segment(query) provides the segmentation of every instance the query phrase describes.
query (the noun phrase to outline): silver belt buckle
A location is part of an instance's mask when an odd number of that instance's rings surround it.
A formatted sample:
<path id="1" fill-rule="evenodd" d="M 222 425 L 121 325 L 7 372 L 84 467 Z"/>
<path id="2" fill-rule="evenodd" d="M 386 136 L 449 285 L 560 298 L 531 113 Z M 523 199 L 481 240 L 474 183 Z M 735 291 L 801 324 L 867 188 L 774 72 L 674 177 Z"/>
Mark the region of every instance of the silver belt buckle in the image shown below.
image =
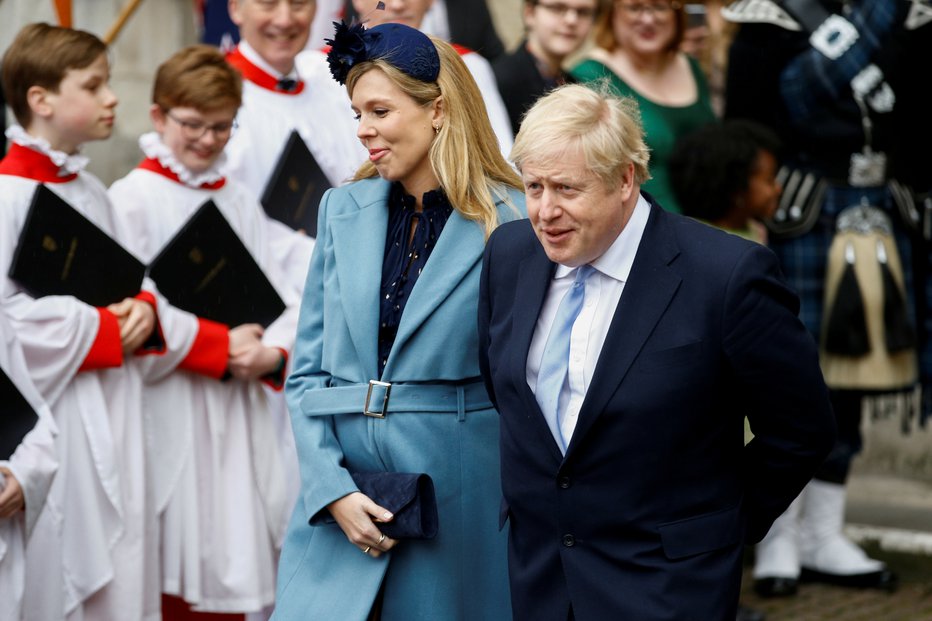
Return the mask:
<path id="1" fill-rule="evenodd" d="M 367 393 L 364 406 L 363 414 L 370 417 L 384 419 L 387 412 L 387 405 L 389 401 L 390 392 L 392 383 L 375 380 L 369 380 Z M 370 410 L 370 402 L 374 386 L 379 386 L 385 388 L 381 411 L 374 411 Z"/>

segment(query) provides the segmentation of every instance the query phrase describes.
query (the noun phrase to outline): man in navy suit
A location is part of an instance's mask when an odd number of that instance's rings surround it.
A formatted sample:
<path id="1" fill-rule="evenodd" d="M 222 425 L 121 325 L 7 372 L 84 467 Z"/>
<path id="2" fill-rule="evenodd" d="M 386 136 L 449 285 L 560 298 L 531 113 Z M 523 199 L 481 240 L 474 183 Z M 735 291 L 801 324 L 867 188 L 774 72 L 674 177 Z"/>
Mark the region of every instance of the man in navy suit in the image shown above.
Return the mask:
<path id="1" fill-rule="evenodd" d="M 638 188 L 648 177 L 648 152 L 633 102 L 571 84 L 560 88 L 535 103 L 523 123 L 511 155 L 525 182 L 529 219 L 502 225 L 491 236 L 485 253 L 479 301 L 480 364 L 489 392 L 500 413 L 503 493 L 502 523 L 510 522 L 509 567 L 515 620 L 544 621 L 664 620 L 733 621 L 736 615 L 744 544 L 757 542 L 808 481 L 833 444 L 835 430 L 815 344 L 797 317 L 798 297 L 785 285 L 773 254 L 764 247 L 665 211 Z M 744 417 L 756 437 L 744 445 Z"/>

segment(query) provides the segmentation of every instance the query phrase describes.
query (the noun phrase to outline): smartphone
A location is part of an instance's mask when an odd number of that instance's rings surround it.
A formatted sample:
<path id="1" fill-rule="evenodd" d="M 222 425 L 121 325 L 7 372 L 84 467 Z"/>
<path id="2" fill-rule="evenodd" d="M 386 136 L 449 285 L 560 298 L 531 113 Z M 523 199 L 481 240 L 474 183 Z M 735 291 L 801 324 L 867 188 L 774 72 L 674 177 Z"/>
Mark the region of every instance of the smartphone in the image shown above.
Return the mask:
<path id="1" fill-rule="evenodd" d="M 704 4 L 700 3 L 686 3 L 684 8 L 687 18 L 686 28 L 688 29 L 705 26 L 707 25 L 706 16 L 706 8 Z"/>

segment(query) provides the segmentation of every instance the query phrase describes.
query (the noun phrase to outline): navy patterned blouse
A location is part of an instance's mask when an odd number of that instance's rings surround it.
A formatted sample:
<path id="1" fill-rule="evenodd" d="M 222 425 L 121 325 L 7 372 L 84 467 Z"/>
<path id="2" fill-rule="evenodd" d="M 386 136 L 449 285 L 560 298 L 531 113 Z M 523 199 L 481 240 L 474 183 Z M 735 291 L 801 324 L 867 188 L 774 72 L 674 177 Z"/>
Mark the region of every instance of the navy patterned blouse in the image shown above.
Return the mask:
<path id="1" fill-rule="evenodd" d="M 415 198 L 406 194 L 401 184 L 397 182 L 392 184 L 388 204 L 389 208 L 388 223 L 382 270 L 380 305 L 380 325 L 378 341 L 379 372 L 381 376 L 394 341 L 406 302 L 437 241 L 453 209 L 442 189 L 429 191 L 422 196 L 423 212 L 415 212 Z M 414 234 L 410 234 L 412 223 L 416 223 Z"/>

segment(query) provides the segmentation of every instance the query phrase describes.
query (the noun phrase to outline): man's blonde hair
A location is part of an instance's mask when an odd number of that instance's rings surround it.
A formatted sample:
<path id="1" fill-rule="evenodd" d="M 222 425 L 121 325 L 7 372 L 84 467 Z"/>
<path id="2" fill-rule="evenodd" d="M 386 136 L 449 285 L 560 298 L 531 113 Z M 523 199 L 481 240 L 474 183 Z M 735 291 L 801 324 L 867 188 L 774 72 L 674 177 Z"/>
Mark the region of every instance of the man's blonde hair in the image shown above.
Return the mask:
<path id="1" fill-rule="evenodd" d="M 587 168 L 597 175 L 608 189 L 615 189 L 629 163 L 634 165 L 634 180 L 641 185 L 650 178 L 648 167 L 649 150 L 644 140 L 644 133 L 636 101 L 613 94 L 608 83 L 595 83 L 587 86 L 572 84 L 557 88 L 537 101 L 524 116 L 510 156 L 519 170 L 527 162 L 559 161 L 563 155 L 578 149 L 584 156 Z"/>
<path id="2" fill-rule="evenodd" d="M 440 72 L 436 82 L 423 82 L 402 72 L 384 58 L 362 62 L 352 68 L 347 77 L 346 85 L 350 98 L 360 77 L 370 70 L 380 70 L 405 93 L 422 106 L 432 105 L 438 96 L 442 98 L 443 124 L 429 151 L 429 157 L 434 173 L 451 204 L 463 217 L 480 223 L 488 236 L 498 223 L 496 200 L 506 198 L 505 188 L 524 189 L 520 179 L 501 154 L 497 139 L 491 127 L 482 96 L 471 74 L 458 53 L 451 45 L 434 37 L 430 37 L 440 56 Z M 356 173 L 354 181 L 379 175 L 373 163 L 366 161 Z"/>

